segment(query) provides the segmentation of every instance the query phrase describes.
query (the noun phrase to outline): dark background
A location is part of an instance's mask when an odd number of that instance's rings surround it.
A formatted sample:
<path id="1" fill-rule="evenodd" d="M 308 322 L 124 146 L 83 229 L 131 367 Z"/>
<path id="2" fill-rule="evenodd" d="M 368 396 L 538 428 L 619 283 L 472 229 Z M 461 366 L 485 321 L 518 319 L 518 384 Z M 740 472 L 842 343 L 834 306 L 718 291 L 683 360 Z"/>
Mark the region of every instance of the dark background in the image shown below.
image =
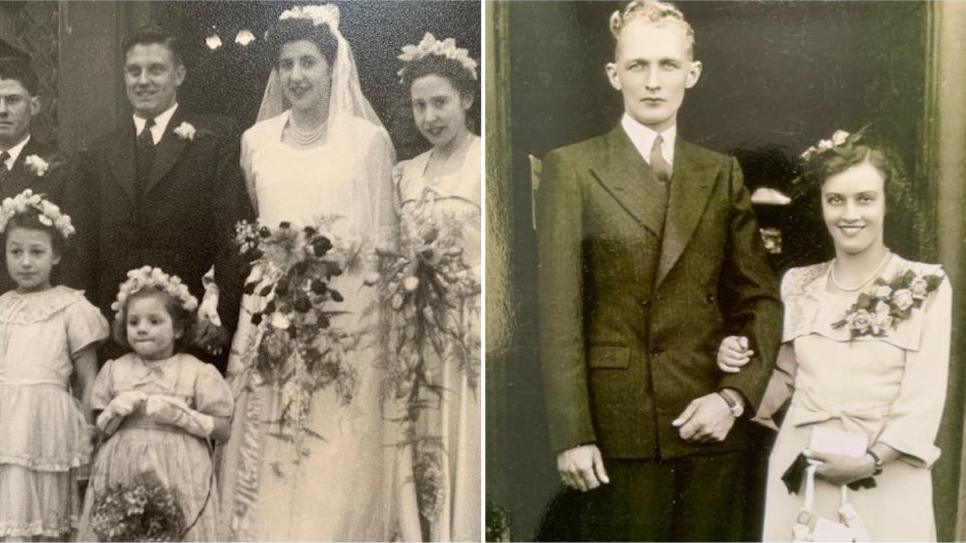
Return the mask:
<path id="1" fill-rule="evenodd" d="M 243 129 L 254 124 L 260 102 L 274 60 L 263 37 L 282 12 L 297 2 L 163 2 L 152 4 L 153 18 L 164 26 L 178 31 L 186 45 L 187 77 L 179 92 L 179 101 L 196 110 L 221 113 L 234 117 Z M 332 2 L 341 8 L 340 29 L 353 50 L 362 89 L 393 138 L 399 159 L 409 158 L 427 149 L 428 145 L 413 124 L 408 91 L 402 87 L 396 74 L 402 63 L 396 58 L 404 45 L 418 43 L 427 31 L 440 39 L 454 37 L 459 47 L 467 48 L 472 58 L 480 60 L 480 3 L 466 1 L 430 2 L 367 1 L 363 2 Z M 257 39 L 246 47 L 236 44 L 233 39 L 241 28 L 248 28 Z M 224 46 L 212 52 L 205 44 L 205 38 L 214 32 L 221 37 Z M 480 110 L 478 99 L 470 115 L 478 119 Z"/>
<path id="2" fill-rule="evenodd" d="M 678 119 L 679 138 L 739 157 L 750 190 L 766 185 L 789 193 L 801 151 L 840 128 L 852 132 L 867 124 L 893 144 L 906 162 L 911 190 L 920 205 L 926 197 L 927 183 L 920 178 L 919 143 L 923 128 L 926 43 L 926 6 L 920 2 L 715 2 L 678 2 L 696 34 L 695 57 L 705 65 L 699 83 L 688 94 Z M 504 402 L 509 421 L 487 421 L 487 439 L 495 442 L 487 462 L 488 500 L 509 510 L 514 541 L 532 537 L 558 486 L 554 454 L 547 445 L 536 341 L 535 244 L 531 223 L 529 154 L 540 157 L 551 149 L 605 133 L 615 126 L 622 112 L 621 96 L 607 82 L 603 65 L 612 59 L 613 41 L 608 28 L 609 14 L 624 4 L 616 2 L 515 2 L 509 6 L 509 44 L 512 162 L 513 241 L 508 298 L 516 302 L 508 360 L 488 360 L 488 364 L 505 364 L 508 382 L 488 386 L 489 401 Z M 777 275 L 789 267 L 829 259 L 832 254 L 815 196 L 809 193 L 787 207 L 756 207 L 761 224 L 782 229 L 784 252 L 771 258 Z M 906 258 L 934 260 L 935 240 L 929 235 L 930 217 L 922 217 L 914 208 L 890 211 L 886 235 L 889 246 Z M 955 523 L 955 503 L 936 503 L 940 539 L 950 539 Z M 737 497 L 757 509 L 762 504 L 753 497 Z M 937 488 L 948 486 L 937 477 Z"/>

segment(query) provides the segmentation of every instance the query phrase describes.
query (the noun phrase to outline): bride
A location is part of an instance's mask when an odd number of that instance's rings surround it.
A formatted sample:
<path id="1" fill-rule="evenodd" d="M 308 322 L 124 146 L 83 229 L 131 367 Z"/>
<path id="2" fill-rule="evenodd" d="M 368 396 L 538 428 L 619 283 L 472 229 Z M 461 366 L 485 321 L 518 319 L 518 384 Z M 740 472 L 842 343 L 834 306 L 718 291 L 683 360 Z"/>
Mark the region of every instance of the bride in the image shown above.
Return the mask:
<path id="1" fill-rule="evenodd" d="M 757 420 L 774 428 L 773 415 L 790 400 L 769 460 L 763 540 L 936 541 L 931 467 L 941 453 L 934 443 L 942 416 L 948 373 L 952 292 L 941 266 L 906 260 L 888 250 L 883 237 L 890 218 L 901 210 L 907 188 L 900 158 L 887 146 L 862 134 L 840 131 L 805 152 L 804 185 L 821 197 L 822 216 L 835 248 L 835 258 L 829 262 L 788 270 L 781 285 L 785 308 L 783 342 L 772 377 L 757 413 Z M 719 363 L 725 371 L 734 371 L 748 359 L 732 346 L 723 345 Z"/>
<path id="2" fill-rule="evenodd" d="M 320 216 L 341 216 L 327 233 L 336 232 L 333 243 L 350 245 L 359 262 L 327 283 L 346 297 L 332 323 L 360 338 L 359 345 L 345 355 L 355 374 L 349 398 L 335 386 L 323 387 L 312 393 L 295 439 L 285 438 L 283 389 L 276 383 L 268 383 L 258 370 L 259 344 L 267 324 L 252 316 L 266 309 L 261 290 L 246 297 L 229 362 L 228 375 L 237 397 L 231 437 L 222 455 L 221 476 L 226 526 L 232 539 L 272 541 L 285 540 L 388 540 L 395 529 L 393 474 L 393 423 L 384 414 L 382 404 L 383 371 L 373 329 L 375 318 L 364 316 L 374 297 L 362 281 L 373 262 L 371 255 L 378 249 L 391 249 L 396 241 L 397 221 L 393 208 L 392 165 L 394 153 L 389 136 L 361 91 L 351 49 L 339 30 L 339 11 L 334 5 L 297 7 L 283 13 L 269 38 L 277 57 L 259 113 L 259 122 L 242 135 L 242 165 L 260 223 L 272 229 L 286 222 L 297 228 L 312 224 Z M 250 281 L 256 281 L 261 271 L 257 266 Z"/>

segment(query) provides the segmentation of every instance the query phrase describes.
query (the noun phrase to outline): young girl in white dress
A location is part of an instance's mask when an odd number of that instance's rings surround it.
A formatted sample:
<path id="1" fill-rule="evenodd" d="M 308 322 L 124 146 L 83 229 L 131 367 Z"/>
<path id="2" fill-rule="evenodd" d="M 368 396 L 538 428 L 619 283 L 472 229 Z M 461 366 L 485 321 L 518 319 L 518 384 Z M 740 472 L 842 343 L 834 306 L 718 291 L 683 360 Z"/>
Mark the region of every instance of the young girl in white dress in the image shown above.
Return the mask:
<path id="1" fill-rule="evenodd" d="M 769 424 L 772 416 L 790 397 L 790 402 L 769 461 L 763 540 L 775 541 L 827 536 L 867 541 L 928 541 L 936 539 L 930 466 L 940 457 L 935 442 L 943 410 L 948 373 L 952 291 L 943 270 L 937 265 L 908 261 L 890 252 L 882 238 L 887 218 L 901 209 L 905 193 L 905 180 L 899 157 L 860 134 L 840 132 L 805 153 L 806 165 L 803 180 L 820 193 L 823 219 L 835 246 L 834 260 L 787 271 L 781 286 L 785 309 L 783 341 L 775 370 L 756 417 Z M 737 338 L 728 338 L 719 353 L 719 364 L 740 366 L 745 357 Z M 810 490 L 808 470 L 813 470 L 814 485 Z"/>
<path id="2" fill-rule="evenodd" d="M 50 273 L 60 260 L 67 239 L 74 233 L 69 216 L 63 215 L 55 205 L 28 190 L 4 201 L 0 210 L 0 230 L 4 237 L 7 271 L 18 287 L 0 296 L 0 539 L 67 540 L 76 524 L 80 506 L 78 479 L 88 466 L 91 454 L 91 416 L 90 396 L 97 369 L 96 348 L 108 335 L 106 319 L 79 291 L 50 284 Z"/>
<path id="3" fill-rule="evenodd" d="M 440 41 L 428 32 L 420 43 L 403 49 L 402 82 L 411 99 L 415 123 L 432 148 L 421 155 L 397 165 L 394 171 L 402 213 L 433 221 L 456 220 L 462 229 L 462 258 L 478 282 L 480 278 L 481 210 L 481 140 L 467 128 L 467 117 L 478 92 L 477 63 L 451 39 Z M 402 537 L 407 540 L 446 541 L 480 540 L 480 480 L 481 392 L 479 388 L 479 359 L 462 362 L 450 351 L 438 357 L 432 349 L 425 349 L 430 365 L 424 370 L 431 386 L 421 388 L 418 403 L 421 407 L 416 426 L 416 442 L 411 452 L 416 465 L 402 466 L 400 485 L 417 504 L 427 530 L 416 523 L 403 524 Z M 419 471 L 428 463 L 418 459 L 427 454 L 435 455 L 438 447 L 440 476 L 435 493 L 406 482 L 420 480 L 423 474 L 407 472 L 407 468 Z M 479 343 L 479 298 L 463 307 L 471 329 L 470 343 Z M 415 516 L 403 514 L 400 518 L 411 521 Z"/>
<path id="4" fill-rule="evenodd" d="M 188 529 L 183 541 L 215 541 L 225 539 L 219 522 L 220 502 L 208 440 L 225 441 L 228 437 L 233 404 L 230 390 L 216 368 L 184 352 L 191 341 L 197 301 L 177 276 L 170 276 L 157 268 L 145 267 L 130 271 L 113 307 L 117 313 L 113 330 L 114 340 L 131 351 L 121 357 L 107 362 L 97 375 L 90 404 L 97 415 L 96 423 L 105 440 L 97 452 L 85 501 L 79 537 L 81 541 L 97 541 L 98 535 L 92 523 L 91 510 L 100 493 L 115 483 L 130 483 L 141 474 L 152 473 L 166 488 L 175 489 Z"/>

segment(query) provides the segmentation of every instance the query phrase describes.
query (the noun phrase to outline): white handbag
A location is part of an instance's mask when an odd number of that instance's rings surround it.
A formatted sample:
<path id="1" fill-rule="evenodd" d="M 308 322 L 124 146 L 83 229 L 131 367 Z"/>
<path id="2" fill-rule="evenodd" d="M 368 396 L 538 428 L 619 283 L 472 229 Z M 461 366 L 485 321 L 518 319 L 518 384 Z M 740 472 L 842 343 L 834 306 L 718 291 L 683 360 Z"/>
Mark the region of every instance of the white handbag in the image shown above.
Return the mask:
<path id="1" fill-rule="evenodd" d="M 806 469 L 805 492 L 804 504 L 797 516 L 792 529 L 792 542 L 861 542 L 870 540 L 867 528 L 857 512 L 848 500 L 848 488 L 844 485 L 840 487 L 840 505 L 838 511 L 839 521 L 833 521 L 816 516 L 814 512 L 815 472 L 819 464 L 810 462 Z"/>

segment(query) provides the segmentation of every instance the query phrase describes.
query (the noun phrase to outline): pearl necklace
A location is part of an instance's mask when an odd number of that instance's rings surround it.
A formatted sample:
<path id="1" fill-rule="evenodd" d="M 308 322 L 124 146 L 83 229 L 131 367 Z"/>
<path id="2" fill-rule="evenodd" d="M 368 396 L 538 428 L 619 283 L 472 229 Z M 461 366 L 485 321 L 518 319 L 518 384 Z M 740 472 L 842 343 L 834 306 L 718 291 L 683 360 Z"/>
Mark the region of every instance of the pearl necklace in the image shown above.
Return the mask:
<path id="1" fill-rule="evenodd" d="M 298 128 L 293 121 L 288 124 L 290 129 L 289 134 L 295 143 L 302 146 L 307 146 L 316 142 L 325 134 L 327 127 L 327 123 L 323 122 L 315 129 L 304 131 Z"/>
<path id="2" fill-rule="evenodd" d="M 872 273 L 854 287 L 846 287 L 840 284 L 836 278 L 834 268 L 834 261 L 830 269 L 830 278 L 834 286 L 840 290 L 846 292 L 853 292 L 859 290 L 877 276 L 891 256 L 891 251 L 887 251 L 880 264 L 872 271 Z"/>

